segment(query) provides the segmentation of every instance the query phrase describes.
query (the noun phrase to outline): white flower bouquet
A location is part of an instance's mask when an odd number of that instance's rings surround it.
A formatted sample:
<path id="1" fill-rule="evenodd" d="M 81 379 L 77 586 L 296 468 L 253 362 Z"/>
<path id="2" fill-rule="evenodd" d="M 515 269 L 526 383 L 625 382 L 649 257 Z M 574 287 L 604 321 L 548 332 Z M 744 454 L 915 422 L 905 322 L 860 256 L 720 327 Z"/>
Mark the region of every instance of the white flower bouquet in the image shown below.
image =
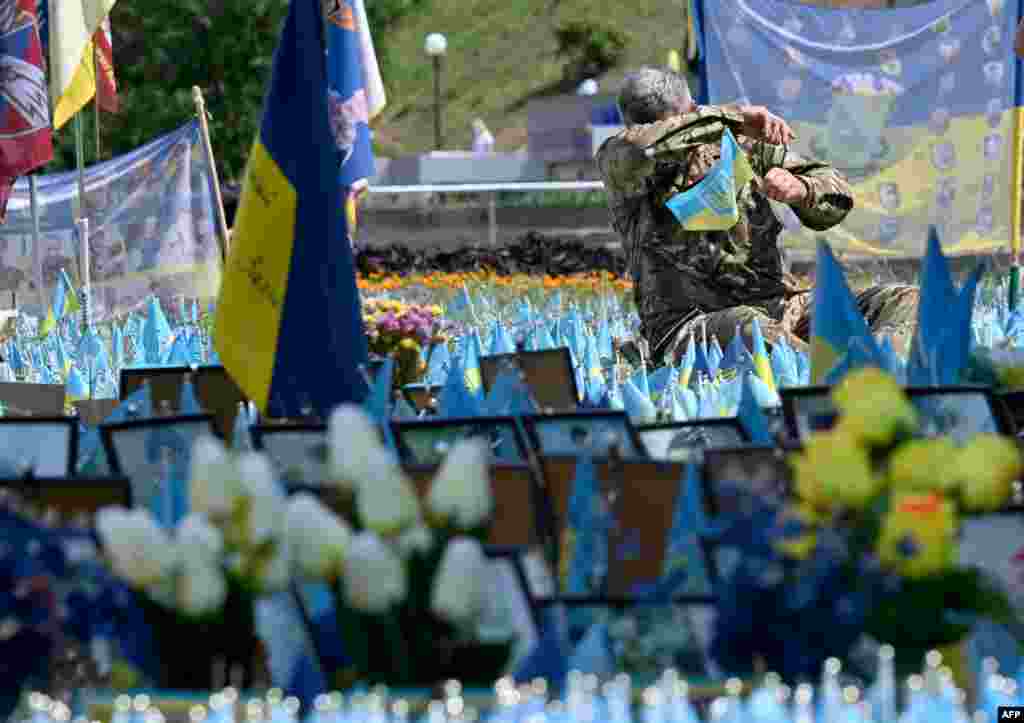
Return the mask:
<path id="1" fill-rule="evenodd" d="M 504 673 L 514 643 L 512 630 L 485 626 L 487 563 L 482 545 L 493 511 L 486 445 L 476 440 L 464 440 L 452 448 L 428 489 L 418 490 L 383 444 L 371 420 L 356 406 L 337 409 L 328 423 L 328 466 L 331 483 L 321 492 L 330 510 L 312 495 L 299 493 L 289 499 L 285 513 L 287 536 L 297 570 L 305 579 L 325 581 L 334 589 L 339 631 L 352 668 L 332 673 L 338 687 L 357 682 L 409 686 L 428 686 L 453 677 L 470 684 L 476 682 L 490 684 Z"/>
<path id="2" fill-rule="evenodd" d="M 190 489 L 192 511 L 173 531 L 162 528 L 146 510 L 111 507 L 98 512 L 96 525 L 110 569 L 136 591 L 154 640 L 156 658 L 161 662 L 155 683 L 170 689 L 207 689 L 230 670 L 242 670 L 245 683 L 251 683 L 260 661 L 260 648 L 255 631 L 254 606 L 257 596 L 285 589 L 290 581 L 290 558 L 282 512 L 286 501 L 276 487 L 270 462 L 260 454 L 230 455 L 218 441 L 203 438 L 195 444 Z"/>

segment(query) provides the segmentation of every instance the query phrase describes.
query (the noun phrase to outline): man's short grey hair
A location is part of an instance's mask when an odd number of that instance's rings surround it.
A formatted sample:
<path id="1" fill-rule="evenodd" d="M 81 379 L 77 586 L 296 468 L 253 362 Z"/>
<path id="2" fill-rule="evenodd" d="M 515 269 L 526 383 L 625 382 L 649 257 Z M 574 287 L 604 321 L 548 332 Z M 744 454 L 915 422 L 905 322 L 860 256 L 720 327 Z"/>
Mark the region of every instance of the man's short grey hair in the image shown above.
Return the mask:
<path id="1" fill-rule="evenodd" d="M 668 116 L 685 111 L 691 107 L 693 102 L 688 82 L 684 76 L 670 70 L 651 67 L 642 67 L 626 77 L 618 96 L 618 107 L 626 125 L 653 123 Z"/>

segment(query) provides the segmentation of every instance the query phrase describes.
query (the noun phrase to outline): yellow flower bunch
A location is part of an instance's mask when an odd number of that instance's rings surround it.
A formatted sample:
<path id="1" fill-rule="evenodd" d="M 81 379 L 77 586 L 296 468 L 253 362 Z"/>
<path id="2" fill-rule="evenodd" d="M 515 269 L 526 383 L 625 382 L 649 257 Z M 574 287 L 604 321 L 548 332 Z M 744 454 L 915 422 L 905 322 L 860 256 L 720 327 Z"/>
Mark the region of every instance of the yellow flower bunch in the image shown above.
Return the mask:
<path id="1" fill-rule="evenodd" d="M 878 369 L 866 368 L 850 374 L 831 393 L 840 418 L 832 430 L 810 434 L 801 451 L 789 457 L 798 504 L 790 512 L 812 528 L 802 539 L 783 542 L 779 548 L 792 557 L 806 556 L 814 546 L 813 524 L 840 510 L 864 515 L 883 494 L 890 497 L 876 548 L 882 561 L 902 574 L 922 577 L 948 568 L 954 557 L 959 503 L 966 512 L 984 512 L 999 509 L 1011 498 L 1013 484 L 1024 472 L 1024 459 L 1015 441 L 996 435 L 979 435 L 960 448 L 950 438 L 918 439 L 910 437 L 918 428 L 918 413 L 895 380 Z"/>

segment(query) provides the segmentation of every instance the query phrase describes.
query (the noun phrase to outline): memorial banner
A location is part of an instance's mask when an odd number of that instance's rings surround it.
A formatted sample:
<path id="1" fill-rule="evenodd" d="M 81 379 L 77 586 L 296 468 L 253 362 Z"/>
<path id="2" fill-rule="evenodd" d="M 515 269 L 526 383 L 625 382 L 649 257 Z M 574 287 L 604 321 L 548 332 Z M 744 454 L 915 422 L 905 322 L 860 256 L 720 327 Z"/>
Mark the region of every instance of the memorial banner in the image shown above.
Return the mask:
<path id="1" fill-rule="evenodd" d="M 217 293 L 221 268 L 221 257 L 217 238 L 212 183 L 205 159 L 198 122 L 194 121 L 132 152 L 87 168 L 85 214 L 89 221 L 89 246 L 94 317 L 99 320 L 136 309 L 151 295 L 157 295 L 166 307 L 177 297 L 212 299 Z M 78 173 L 70 172 L 37 176 L 37 199 L 40 230 L 39 245 L 34 244 L 28 179 L 18 179 L 9 203 L 7 222 L 0 226 L 0 292 L 15 292 L 19 307 L 44 318 L 61 270 L 65 269 L 78 289 L 82 283 L 81 248 L 75 223 L 79 201 Z"/>
<path id="2" fill-rule="evenodd" d="M 792 150 L 833 164 L 848 176 L 856 194 L 856 206 L 844 223 L 822 235 L 803 228 L 789 207 L 773 205 L 786 228 L 783 239 L 788 247 L 813 252 L 815 239 L 824 237 L 836 248 L 855 254 L 906 256 L 923 254 L 929 225 L 936 225 L 946 253 L 971 253 L 1010 248 L 1015 214 L 1010 210 L 1019 197 L 1017 120 L 1019 66 L 1013 53 L 1013 34 L 1020 14 L 1018 0 L 936 0 L 909 8 L 840 10 L 806 5 L 788 0 L 698 0 L 704 56 L 701 66 L 706 98 L 711 104 L 739 101 L 765 106 L 790 121 L 798 137 Z"/>

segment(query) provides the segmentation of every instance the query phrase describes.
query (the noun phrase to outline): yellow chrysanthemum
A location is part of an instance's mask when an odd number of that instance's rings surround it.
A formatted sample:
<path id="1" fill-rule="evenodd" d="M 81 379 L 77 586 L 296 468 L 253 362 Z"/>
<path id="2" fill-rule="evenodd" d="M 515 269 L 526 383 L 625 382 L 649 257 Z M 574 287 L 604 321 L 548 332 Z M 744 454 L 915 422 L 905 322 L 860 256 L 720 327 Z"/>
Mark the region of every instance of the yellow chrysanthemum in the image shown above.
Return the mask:
<path id="1" fill-rule="evenodd" d="M 1005 505 L 1012 495 L 1013 483 L 1020 478 L 1024 467 L 1020 450 L 1014 440 L 994 434 L 981 434 L 973 438 L 958 454 L 955 461 L 955 477 L 960 483 L 961 500 L 965 508 L 972 511 L 993 511 Z"/>
<path id="2" fill-rule="evenodd" d="M 924 492 L 937 491 L 944 492 L 953 489 L 957 483 L 956 463 L 959 450 L 950 437 L 932 439 L 912 440 L 900 445 L 889 458 L 889 482 L 895 490 Z"/>
<path id="3" fill-rule="evenodd" d="M 869 504 L 882 487 L 882 481 L 873 473 L 868 455 L 857 443 L 856 439 L 836 432 L 819 432 L 811 435 L 802 452 L 790 456 L 790 462 L 794 475 L 796 493 L 803 502 L 818 510 L 829 509 L 837 505 L 859 509 Z"/>
<path id="4" fill-rule="evenodd" d="M 891 443 L 898 434 L 915 430 L 918 424 L 917 412 L 895 379 L 878 368 L 866 367 L 850 373 L 832 390 L 832 399 L 840 414 L 840 423 L 844 428 L 844 433 L 852 435 L 862 444 L 872 446 L 877 445 L 881 446 Z"/>
<path id="5" fill-rule="evenodd" d="M 934 493 L 899 493 L 893 496 L 890 510 L 883 522 L 878 544 L 878 555 L 884 565 L 907 577 L 918 578 L 940 573 L 950 568 L 956 561 L 956 537 L 958 526 L 955 505 L 942 495 Z"/>

